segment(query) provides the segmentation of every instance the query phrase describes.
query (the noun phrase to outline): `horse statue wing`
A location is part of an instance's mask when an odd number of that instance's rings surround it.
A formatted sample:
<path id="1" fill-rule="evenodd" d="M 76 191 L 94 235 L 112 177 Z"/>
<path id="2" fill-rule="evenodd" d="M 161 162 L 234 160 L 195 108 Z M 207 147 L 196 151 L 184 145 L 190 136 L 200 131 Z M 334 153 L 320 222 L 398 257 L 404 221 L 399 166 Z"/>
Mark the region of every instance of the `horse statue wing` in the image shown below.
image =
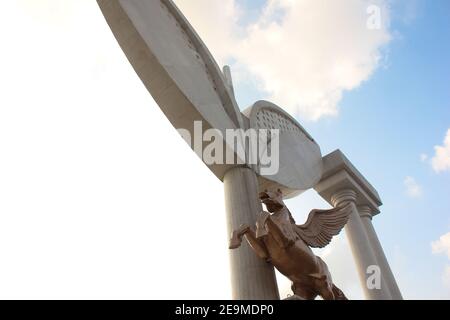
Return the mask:
<path id="1" fill-rule="evenodd" d="M 323 248 L 331 242 L 333 236 L 338 235 L 347 222 L 351 211 L 350 205 L 335 208 L 328 210 L 318 210 L 316 209 L 311 211 L 305 224 L 296 226 L 296 232 L 305 243 L 311 247 L 316 248 Z"/>

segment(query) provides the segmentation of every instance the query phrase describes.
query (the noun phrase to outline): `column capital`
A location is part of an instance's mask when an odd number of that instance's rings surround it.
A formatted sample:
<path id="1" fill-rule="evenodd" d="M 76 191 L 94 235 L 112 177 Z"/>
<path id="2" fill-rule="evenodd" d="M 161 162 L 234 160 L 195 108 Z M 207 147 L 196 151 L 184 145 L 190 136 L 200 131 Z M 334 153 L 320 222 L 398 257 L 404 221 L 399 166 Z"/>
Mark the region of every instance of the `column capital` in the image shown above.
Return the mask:
<path id="1" fill-rule="evenodd" d="M 377 191 L 353 165 L 340 150 L 336 150 L 322 158 L 324 171 L 321 180 L 314 188 L 327 202 L 334 206 L 338 203 L 349 201 L 353 201 L 358 206 L 366 205 L 370 207 L 372 215 L 379 214 L 379 207 L 382 203 Z M 356 195 L 352 196 L 354 192 Z M 354 191 L 349 192 L 348 190 Z"/>
<path id="2" fill-rule="evenodd" d="M 343 189 L 338 191 L 332 195 L 330 200 L 333 206 L 335 207 L 343 205 L 349 202 L 351 202 L 355 203 L 357 199 L 357 193 L 353 189 L 347 188 L 348 189 Z"/>
<path id="3" fill-rule="evenodd" d="M 357 207 L 360 217 L 363 218 L 367 218 L 371 220 L 373 216 L 372 209 L 369 205 L 360 205 Z"/>

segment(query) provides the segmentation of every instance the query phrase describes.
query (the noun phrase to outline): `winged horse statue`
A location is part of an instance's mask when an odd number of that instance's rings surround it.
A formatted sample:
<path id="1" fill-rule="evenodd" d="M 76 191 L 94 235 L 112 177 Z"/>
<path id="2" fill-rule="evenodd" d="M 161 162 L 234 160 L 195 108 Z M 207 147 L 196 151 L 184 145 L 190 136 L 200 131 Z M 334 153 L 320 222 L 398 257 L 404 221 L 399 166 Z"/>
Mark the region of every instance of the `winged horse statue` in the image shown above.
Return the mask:
<path id="1" fill-rule="evenodd" d="M 241 246 L 243 236 L 259 257 L 274 265 L 280 272 L 292 281 L 292 289 L 295 295 L 301 299 L 312 300 L 319 295 L 326 300 L 347 300 L 343 292 L 333 284 L 331 275 L 325 262 L 319 257 L 314 254 L 310 247 L 317 248 L 323 248 L 331 242 L 332 237 L 338 234 L 347 222 L 351 211 L 349 205 L 328 210 L 312 210 L 305 224 L 297 226 L 290 212 L 283 201 L 281 190 L 274 191 L 267 191 L 260 193 L 260 199 L 269 212 L 261 211 L 256 224 L 256 232 L 251 226 L 243 225 L 232 233 L 229 248 L 236 249 Z"/>

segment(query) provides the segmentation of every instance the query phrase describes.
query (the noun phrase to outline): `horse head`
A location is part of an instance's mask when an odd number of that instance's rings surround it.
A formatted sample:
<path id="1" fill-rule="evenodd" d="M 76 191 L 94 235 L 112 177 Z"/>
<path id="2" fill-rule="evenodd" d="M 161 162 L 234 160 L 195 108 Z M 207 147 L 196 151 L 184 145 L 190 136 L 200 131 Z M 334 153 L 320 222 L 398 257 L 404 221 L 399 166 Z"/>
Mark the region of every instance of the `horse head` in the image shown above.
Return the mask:
<path id="1" fill-rule="evenodd" d="M 266 191 L 260 193 L 259 195 L 261 202 L 265 204 L 267 209 L 270 213 L 276 212 L 284 208 L 285 206 L 284 202 L 283 201 L 283 196 L 282 191 L 279 189 L 275 191 L 271 191 L 265 190 Z"/>

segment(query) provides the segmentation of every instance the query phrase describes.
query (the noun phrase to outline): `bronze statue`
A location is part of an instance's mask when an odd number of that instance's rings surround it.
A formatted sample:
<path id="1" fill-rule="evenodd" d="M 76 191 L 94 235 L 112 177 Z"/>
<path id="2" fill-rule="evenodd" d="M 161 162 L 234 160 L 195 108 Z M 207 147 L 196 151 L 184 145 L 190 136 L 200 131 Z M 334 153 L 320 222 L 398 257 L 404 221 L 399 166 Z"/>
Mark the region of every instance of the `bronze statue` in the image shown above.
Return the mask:
<path id="1" fill-rule="evenodd" d="M 303 299 L 312 300 L 319 295 L 326 300 L 347 300 L 342 291 L 333 284 L 331 276 L 327 266 L 323 260 L 314 254 L 310 247 L 321 248 L 329 244 L 333 236 L 337 235 L 346 224 L 351 211 L 349 205 L 328 210 L 315 210 L 311 211 L 305 224 L 301 225 L 296 224 L 289 210 L 285 205 L 282 199 L 282 192 L 278 190 L 274 192 L 268 191 L 260 193 L 260 199 L 269 212 L 261 212 L 256 225 L 256 233 L 249 225 L 243 225 L 237 230 L 233 232 L 230 242 L 230 249 L 235 249 L 241 246 L 243 235 L 245 237 L 258 256 L 272 264 L 284 275 L 292 281 L 292 289 L 295 295 Z"/>

